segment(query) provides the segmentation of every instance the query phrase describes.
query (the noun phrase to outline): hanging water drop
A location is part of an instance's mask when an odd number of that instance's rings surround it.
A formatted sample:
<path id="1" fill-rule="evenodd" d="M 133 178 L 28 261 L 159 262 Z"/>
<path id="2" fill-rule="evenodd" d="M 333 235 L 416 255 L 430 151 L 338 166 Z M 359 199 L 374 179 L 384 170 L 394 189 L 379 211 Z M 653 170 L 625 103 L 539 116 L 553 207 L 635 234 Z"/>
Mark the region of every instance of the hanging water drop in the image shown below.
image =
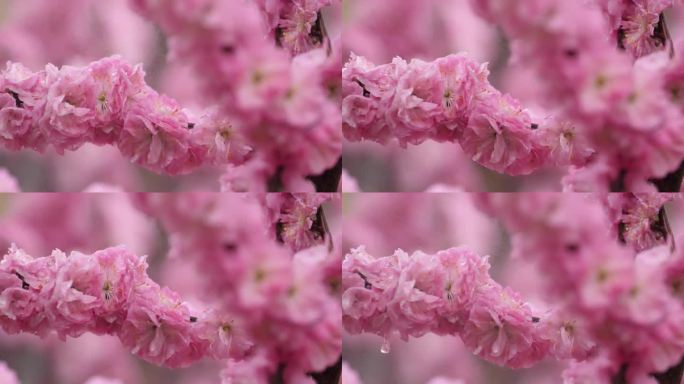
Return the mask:
<path id="1" fill-rule="evenodd" d="M 383 343 L 381 346 L 380 352 L 383 354 L 388 354 L 390 351 L 390 343 L 388 339 L 384 339 Z"/>

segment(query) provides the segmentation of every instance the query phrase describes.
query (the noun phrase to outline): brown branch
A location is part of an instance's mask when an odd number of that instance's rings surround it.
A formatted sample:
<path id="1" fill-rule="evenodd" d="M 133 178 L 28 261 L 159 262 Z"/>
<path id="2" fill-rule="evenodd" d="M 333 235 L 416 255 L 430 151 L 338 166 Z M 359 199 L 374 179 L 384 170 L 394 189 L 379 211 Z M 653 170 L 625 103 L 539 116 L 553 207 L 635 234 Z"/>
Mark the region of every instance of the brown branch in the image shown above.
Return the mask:
<path id="1" fill-rule="evenodd" d="M 679 192 L 681 187 L 682 181 L 684 177 L 684 160 L 675 171 L 671 172 L 662 178 L 658 179 L 650 179 L 649 181 L 657 187 L 659 192 Z"/>
<path id="2" fill-rule="evenodd" d="M 342 158 L 340 157 L 334 166 L 317 175 L 310 175 L 305 177 L 314 184 L 316 192 L 325 192 L 332 193 L 337 192 L 341 178 L 342 172 Z M 281 192 L 285 191 L 285 187 L 282 181 L 282 177 L 284 170 L 284 166 L 279 166 L 274 174 L 266 182 L 268 192 Z"/>
<path id="3" fill-rule="evenodd" d="M 612 378 L 611 383 L 612 384 L 628 384 L 626 378 L 626 374 L 628 366 L 627 364 L 622 364 L 618 373 Z"/>
<path id="4" fill-rule="evenodd" d="M 309 373 L 308 376 L 312 377 L 317 384 L 337 384 L 341 383 L 342 359 L 341 354 L 336 363 L 319 372 Z M 286 365 L 280 364 L 276 373 L 269 378 L 269 384 L 285 384 L 284 376 L 285 366 Z"/>
<path id="5" fill-rule="evenodd" d="M 651 374 L 660 384 L 680 384 L 682 380 L 684 373 L 684 357 L 682 360 L 664 372 Z"/>
<path id="6" fill-rule="evenodd" d="M 337 362 L 327 368 L 323 372 L 310 373 L 309 375 L 315 380 L 317 384 L 337 384 L 341 382 L 342 360 L 341 354 Z"/>
<path id="7" fill-rule="evenodd" d="M 317 192 L 327 192 L 332 193 L 337 192 L 341 178 L 342 172 L 342 158 L 340 157 L 335 165 L 321 174 L 317 175 L 307 176 L 307 178 L 315 184 Z"/>

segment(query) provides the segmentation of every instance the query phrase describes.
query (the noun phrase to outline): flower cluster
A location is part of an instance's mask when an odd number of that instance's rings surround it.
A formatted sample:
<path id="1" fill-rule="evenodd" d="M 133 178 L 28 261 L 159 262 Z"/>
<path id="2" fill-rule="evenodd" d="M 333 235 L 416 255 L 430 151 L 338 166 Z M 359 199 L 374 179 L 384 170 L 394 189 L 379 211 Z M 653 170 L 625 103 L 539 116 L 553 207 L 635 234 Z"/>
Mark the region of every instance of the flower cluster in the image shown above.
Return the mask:
<path id="1" fill-rule="evenodd" d="M 46 257 L 35 258 L 13 246 L 0 263 L 2 282 L 0 327 L 9 334 L 24 332 L 43 335 L 54 332 L 61 338 L 77 337 L 86 332 L 116 335 L 132 353 L 150 362 L 171 367 L 185 366 L 205 356 L 216 358 L 241 357 L 252 347 L 251 343 L 225 331 L 225 325 L 230 321 L 209 311 L 194 312 L 182 301 L 178 294 L 155 283 L 146 274 L 147 264 L 144 257 L 138 257 L 122 247 L 108 248 L 89 255 L 75 251 L 68 255 L 58 250 Z"/>
<path id="2" fill-rule="evenodd" d="M 400 250 L 390 257 L 375 258 L 365 252 L 364 248 L 357 248 L 347 255 L 343 263 L 343 322 L 346 330 L 352 333 L 370 332 L 386 337 L 397 331 L 405 340 L 410 336 L 417 337 L 429 332 L 441 335 L 459 335 L 473 353 L 489 361 L 514 368 L 527 367 L 555 353 L 561 353 L 567 349 L 568 340 L 561 337 L 560 329 L 532 309 L 511 289 L 502 287 L 489 276 L 487 258 L 483 258 L 464 248 L 454 248 L 431 255 L 419 252 L 409 255 Z M 577 356 L 589 350 L 573 351 Z"/>
<path id="3" fill-rule="evenodd" d="M 254 151 L 254 157 L 242 167 L 229 167 L 228 174 L 221 180 L 225 190 L 267 190 L 267 181 L 276 180 L 279 187 L 292 191 L 313 191 L 312 183 L 305 177 L 320 174 L 335 166 L 340 156 L 342 136 L 340 129 L 339 91 L 340 86 L 341 54 L 338 44 L 334 44 L 331 52 L 324 47 L 309 49 L 313 39 L 323 39 L 312 35 L 315 29 L 311 24 L 320 17 L 310 12 L 330 2 L 324 1 L 303 1 L 285 2 L 277 1 L 247 2 L 239 0 L 208 0 L 199 8 L 195 1 L 164 2 L 144 0 L 131 0 L 131 4 L 145 17 L 157 23 L 168 37 L 173 60 L 189 64 L 200 79 L 203 94 L 218 105 L 221 115 L 232 123 L 222 132 L 225 137 L 241 136 Z M 266 37 L 274 34 L 296 52 L 294 56 Z"/>
<path id="4" fill-rule="evenodd" d="M 42 152 L 50 145 L 59 153 L 69 150 L 74 150 L 86 143 L 117 145 L 122 154 L 135 163 L 160 173 L 176 174 L 190 171 L 204 164 L 223 164 L 243 161 L 250 151 L 249 147 L 228 136 L 223 137 L 218 133 L 222 126 L 211 119 L 192 120 L 175 101 L 158 93 L 145 84 L 141 66 L 132 67 L 117 56 L 94 62 L 84 67 L 65 66 L 59 69 L 49 64 L 43 71 L 32 72 L 20 64 L 10 63 L 0 76 L 0 145 L 15 150 L 27 148 Z"/>
<path id="5" fill-rule="evenodd" d="M 241 378 L 262 378 L 265 383 L 282 368 L 285 382 L 310 382 L 309 373 L 322 371 L 331 366 L 340 358 L 341 340 L 341 311 L 336 288 L 339 284 L 340 255 L 321 243 L 332 235 L 316 230 L 313 218 L 328 195 L 305 198 L 299 195 L 265 196 L 243 195 L 194 194 L 178 196 L 155 194 L 138 197 L 139 206 L 159 220 L 170 236 L 170 257 L 189 259 L 203 275 L 204 288 L 216 299 L 213 307 L 217 310 L 232 314 L 233 322 L 230 329 L 247 335 L 255 345 L 255 351 L 244 361 L 231 361 L 223 374 L 225 383 L 241 382 Z"/>
<path id="6" fill-rule="evenodd" d="M 496 171 L 513 175 L 530 173 L 550 161 L 580 165 L 586 162 L 592 150 L 583 143 L 573 139 L 573 127 L 550 119 L 533 120 L 529 112 L 523 109 L 515 99 L 501 93 L 487 82 L 488 72 L 485 65 L 479 65 L 464 55 L 452 55 L 429 62 L 414 59 L 409 63 L 397 58 L 390 64 L 376 66 L 362 57 L 353 56 L 343 70 L 343 131 L 347 139 L 353 141 L 368 139 L 383 143 L 395 138 L 401 145 L 418 144 L 430 139 L 440 142 L 458 141 L 466 153 L 479 163 Z"/>

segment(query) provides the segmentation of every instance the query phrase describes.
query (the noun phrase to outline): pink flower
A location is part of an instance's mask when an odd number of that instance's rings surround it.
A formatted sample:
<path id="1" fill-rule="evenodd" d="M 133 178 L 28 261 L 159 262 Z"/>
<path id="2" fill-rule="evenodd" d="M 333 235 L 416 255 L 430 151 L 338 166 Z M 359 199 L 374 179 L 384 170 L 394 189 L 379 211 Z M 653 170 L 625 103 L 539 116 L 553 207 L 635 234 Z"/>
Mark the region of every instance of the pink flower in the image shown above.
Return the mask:
<path id="1" fill-rule="evenodd" d="M 216 359 L 224 359 L 229 358 L 238 359 L 242 359 L 252 353 L 255 348 L 254 342 L 251 337 L 248 331 L 248 325 L 237 315 L 215 311 L 208 311 L 198 316 L 199 332 L 202 336 L 210 341 L 209 350 L 209 355 Z"/>
<path id="2" fill-rule="evenodd" d="M 240 164 L 246 161 L 253 153 L 253 149 L 247 144 L 244 136 L 236 122 L 232 122 L 215 110 L 211 110 L 201 116 L 193 126 L 191 134 L 194 139 L 200 144 L 207 149 L 206 158 L 216 165 L 235 164 Z"/>
<path id="3" fill-rule="evenodd" d="M 544 321 L 548 327 L 552 328 L 554 332 L 553 347 L 555 355 L 561 358 L 571 358 L 579 360 L 584 360 L 596 353 L 598 346 L 591 333 L 590 325 L 583 317 L 569 315 L 561 311 L 554 311 Z"/>
<path id="4" fill-rule="evenodd" d="M 187 118 L 176 103 L 167 97 L 158 95 L 151 90 L 138 96 L 135 101 L 131 101 L 124 122 L 124 127 L 118 142 L 118 147 L 124 155 L 130 157 L 133 162 L 159 172 L 164 172 L 173 174 L 181 173 L 199 162 L 198 149 L 192 144 Z"/>
<path id="5" fill-rule="evenodd" d="M 312 48 L 313 44 L 309 36 L 313 25 L 317 18 L 317 12 L 319 7 L 312 7 L 312 5 L 318 5 L 322 2 L 318 0 L 294 0 L 288 13 L 284 15 L 282 20 L 279 25 L 282 30 L 282 35 L 281 40 L 284 46 L 288 47 L 293 54 L 299 54 Z"/>
<path id="6" fill-rule="evenodd" d="M 403 146 L 407 143 L 419 144 L 428 138 L 441 111 L 440 107 L 441 99 L 439 92 L 439 79 L 436 72 L 436 68 L 433 63 L 427 63 L 416 59 L 410 62 L 407 69 L 398 79 L 396 90 L 387 114 L 388 123 L 394 134 Z"/>
<path id="7" fill-rule="evenodd" d="M 642 251 L 663 243 L 666 241 L 667 234 L 664 221 L 665 219 L 662 215 L 661 210 L 666 202 L 674 198 L 674 195 L 664 194 L 651 195 L 647 194 L 631 194 L 627 195 L 619 195 L 620 199 L 616 202 L 616 214 L 615 221 L 619 227 L 618 229 L 626 242 L 637 251 Z M 663 226 L 658 230 L 653 230 L 659 226 Z"/>
<path id="8" fill-rule="evenodd" d="M 86 142 L 92 140 L 93 135 L 90 123 L 95 119 L 97 97 L 96 84 L 86 69 L 66 66 L 60 69 L 53 66 L 47 66 L 46 71 L 50 86 L 47 91 L 45 109 L 39 121 L 39 127 L 62 155 L 64 150 L 72 150 L 76 149 Z"/>
<path id="9" fill-rule="evenodd" d="M 119 335 L 124 346 L 131 349 L 132 353 L 146 360 L 156 364 L 174 367 L 185 366 L 199 358 L 208 341 L 199 339 L 195 333 L 196 329 L 187 307 L 183 305 L 178 295 L 167 289 L 161 289 L 155 284 L 150 282 L 145 286 L 139 287 L 136 297 L 131 304 L 125 321 L 122 325 Z"/>
<path id="10" fill-rule="evenodd" d="M 239 78 L 235 80 L 238 85 L 236 93 L 236 101 L 239 107 L 246 112 L 257 110 L 273 103 L 277 98 L 285 93 L 290 81 L 290 76 L 288 62 L 284 59 L 285 52 L 275 49 L 269 49 L 265 47 L 261 49 L 243 50 L 238 57 L 242 70 Z"/>
<path id="11" fill-rule="evenodd" d="M 584 132 L 566 121 L 560 122 L 552 120 L 545 124 L 540 132 L 545 146 L 549 148 L 550 152 L 550 156 L 558 165 L 569 165 L 584 166 L 595 153 Z"/>
<path id="12" fill-rule="evenodd" d="M 479 103 L 470 117 L 467 128 L 462 131 L 460 141 L 464 151 L 472 157 L 474 161 L 499 172 L 516 175 L 529 173 L 539 167 L 547 156 L 548 150 L 542 146 L 535 131 L 531 128 L 532 124 L 529 117 L 513 99 L 507 96 L 500 97 L 497 93 L 493 93 Z"/>
<path id="13" fill-rule="evenodd" d="M 93 310 L 99 305 L 97 297 L 90 295 L 92 283 L 98 279 L 96 270 L 89 255 L 73 252 L 69 256 L 56 250 L 51 256 L 55 260 L 56 274 L 55 279 L 40 292 L 46 296 L 41 298 L 45 305 L 49 306 L 48 317 L 53 324 L 58 324 L 57 327 L 65 334 L 72 337 L 80 336 L 86 330 L 87 326 L 95 321 Z"/>
<path id="14" fill-rule="evenodd" d="M 653 37 L 656 26 L 660 19 L 660 13 L 666 6 L 661 7 L 653 6 L 658 1 L 644 1 L 642 2 L 636 2 L 631 7 L 631 13 L 623 16 L 621 27 L 624 32 L 624 37 L 622 41 L 625 47 L 632 53 L 634 57 L 642 57 L 664 47 L 661 41 Z M 669 5 L 671 6 L 671 0 Z"/>
<path id="15" fill-rule="evenodd" d="M 110 143 L 115 142 L 122 126 L 129 96 L 144 92 L 147 87 L 144 81 L 144 72 L 141 65 L 133 67 L 118 57 L 114 56 L 97 61 L 88 66 L 89 75 L 96 84 L 94 96 L 97 100 L 94 104 L 97 124 L 93 128 L 94 142 L 99 143 Z"/>
<path id="16" fill-rule="evenodd" d="M 34 73 L 20 64 L 9 63 L 0 76 L 0 89 L 4 90 L 0 95 L 0 138 L 5 146 L 11 149 L 19 149 L 27 147 L 40 151 L 45 149 L 47 139 L 42 131 L 37 128 L 37 120 L 40 116 L 45 103 L 44 96 L 46 92 L 46 76 L 44 72 Z"/>
<path id="17" fill-rule="evenodd" d="M 282 229 L 278 232 L 283 242 L 289 246 L 295 252 L 314 246 L 321 243 L 325 240 L 325 228 L 323 228 L 322 218 L 318 218 L 320 206 L 332 196 L 324 194 L 279 194 L 277 195 L 268 195 L 267 199 L 272 207 L 276 212 L 275 218 L 276 222 L 276 226 L 281 226 Z"/>
<path id="18" fill-rule="evenodd" d="M 540 335 L 537 329 L 540 325 L 534 322 L 534 317 L 532 313 L 511 290 L 494 286 L 482 293 L 473 305 L 467 322 L 461 336 L 465 344 L 477 355 L 489 361 L 515 368 L 528 367 L 547 355 L 551 342 Z"/>
<path id="19" fill-rule="evenodd" d="M 280 293 L 287 289 L 287 285 L 291 276 L 289 268 L 289 257 L 284 247 L 279 246 L 273 243 L 263 243 L 265 244 L 255 246 L 252 250 L 253 254 L 248 257 L 243 264 L 244 269 L 238 290 L 238 296 L 242 306 L 247 308 L 261 306 L 268 302 Z"/>
<path id="20" fill-rule="evenodd" d="M 367 135 L 376 137 L 379 142 L 385 142 L 390 136 L 390 132 L 380 117 L 381 112 L 378 108 L 377 101 L 371 98 L 358 95 L 352 95 L 344 98 L 342 105 L 343 129 L 346 137 L 350 140 L 355 141 L 359 141 Z"/>

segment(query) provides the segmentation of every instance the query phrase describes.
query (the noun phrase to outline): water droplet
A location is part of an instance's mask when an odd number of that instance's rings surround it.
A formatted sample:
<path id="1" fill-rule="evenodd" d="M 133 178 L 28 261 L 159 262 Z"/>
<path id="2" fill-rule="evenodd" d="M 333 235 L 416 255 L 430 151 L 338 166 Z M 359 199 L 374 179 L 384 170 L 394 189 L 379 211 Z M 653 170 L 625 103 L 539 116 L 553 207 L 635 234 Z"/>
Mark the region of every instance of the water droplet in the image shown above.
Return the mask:
<path id="1" fill-rule="evenodd" d="M 385 338 L 381 347 L 380 352 L 383 354 L 388 354 L 390 351 L 390 344 L 389 340 L 386 339 Z"/>

